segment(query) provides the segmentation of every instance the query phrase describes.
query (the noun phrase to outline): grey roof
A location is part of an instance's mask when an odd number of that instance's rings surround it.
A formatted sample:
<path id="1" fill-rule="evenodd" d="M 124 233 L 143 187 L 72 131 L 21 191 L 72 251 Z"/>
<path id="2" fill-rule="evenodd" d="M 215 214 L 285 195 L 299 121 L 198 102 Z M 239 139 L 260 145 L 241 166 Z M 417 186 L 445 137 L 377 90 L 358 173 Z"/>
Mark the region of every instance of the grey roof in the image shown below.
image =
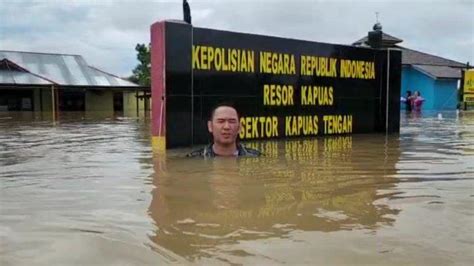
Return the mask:
<path id="1" fill-rule="evenodd" d="M 466 65 L 462 63 L 434 55 L 429 54 L 399 46 L 395 46 L 402 50 L 402 64 L 419 65 L 426 65 L 443 66 L 447 66 L 461 68 L 466 67 Z"/>
<path id="2" fill-rule="evenodd" d="M 53 82 L 56 84 L 64 86 L 113 87 L 138 87 L 138 85 L 113 75 L 89 66 L 81 55 L 54 54 L 30 52 L 8 51 L 0 51 L 0 60 L 6 59 L 14 63 L 29 72 L 39 77 Z M 41 83 L 35 85 L 45 85 Z M 35 81 L 39 82 L 37 79 Z"/>
<path id="3" fill-rule="evenodd" d="M 44 79 L 34 75 L 28 72 L 16 71 L 0 70 L 0 84 L 7 84 L 28 85 L 51 85 L 54 84 Z"/>
<path id="4" fill-rule="evenodd" d="M 392 47 L 399 48 L 402 52 L 402 65 L 411 65 L 415 69 L 435 79 L 461 79 L 461 68 L 466 68 L 465 64 L 452 60 L 407 48 L 397 45 L 399 43 L 403 41 L 403 40 L 382 32 L 382 39 L 383 47 Z M 356 46 L 367 46 L 368 37 L 367 36 L 353 43 Z"/>
<path id="5" fill-rule="evenodd" d="M 413 67 L 414 68 L 434 78 L 439 79 L 460 79 L 462 75 L 461 73 L 461 69 L 448 66 L 444 66 L 424 65 L 412 65 Z"/>
<path id="6" fill-rule="evenodd" d="M 403 42 L 403 40 L 390 35 L 384 32 L 382 32 L 382 42 L 388 44 L 394 44 Z M 351 44 L 354 45 L 362 45 L 367 44 L 368 38 L 368 36 L 366 36 Z"/>
<path id="7" fill-rule="evenodd" d="M 465 64 L 438 56 L 425 53 L 397 45 L 395 44 L 402 42 L 403 40 L 396 37 L 390 35 L 382 31 L 382 42 L 384 43 L 384 47 L 391 47 L 400 48 L 402 51 L 402 65 L 424 65 L 445 66 L 456 67 L 461 68 L 466 67 Z M 353 45 L 358 46 L 367 46 L 368 37 L 367 36 L 353 43 Z"/>

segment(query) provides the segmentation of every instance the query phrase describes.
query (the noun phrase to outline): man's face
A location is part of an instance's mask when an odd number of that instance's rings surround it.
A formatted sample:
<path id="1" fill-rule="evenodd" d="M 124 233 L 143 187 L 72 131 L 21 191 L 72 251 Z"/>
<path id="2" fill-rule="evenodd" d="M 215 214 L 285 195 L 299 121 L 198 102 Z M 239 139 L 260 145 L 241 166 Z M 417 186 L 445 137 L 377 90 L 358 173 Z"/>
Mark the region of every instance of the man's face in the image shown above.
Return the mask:
<path id="1" fill-rule="evenodd" d="M 213 116 L 212 121 L 208 121 L 208 128 L 209 132 L 213 135 L 214 143 L 223 145 L 227 145 L 235 143 L 238 133 L 239 135 L 240 125 L 237 112 L 234 108 L 225 106 L 221 106 L 216 109 Z"/>

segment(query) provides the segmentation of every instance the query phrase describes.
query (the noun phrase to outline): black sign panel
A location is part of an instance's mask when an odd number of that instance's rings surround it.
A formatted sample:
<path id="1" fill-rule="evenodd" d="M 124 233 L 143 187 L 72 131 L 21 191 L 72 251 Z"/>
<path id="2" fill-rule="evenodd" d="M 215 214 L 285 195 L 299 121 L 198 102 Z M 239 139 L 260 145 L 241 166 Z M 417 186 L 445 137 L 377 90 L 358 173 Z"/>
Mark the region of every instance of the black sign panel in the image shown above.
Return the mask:
<path id="1" fill-rule="evenodd" d="M 167 147 L 186 146 L 206 143 L 210 140 L 206 124 L 212 107 L 221 102 L 232 102 L 237 108 L 240 115 L 241 130 L 240 138 L 244 140 L 255 139 L 305 137 L 344 134 L 399 131 L 399 109 L 401 62 L 401 52 L 396 50 L 381 50 L 240 33 L 197 28 L 187 24 L 164 22 L 165 31 L 164 38 L 166 58 L 165 70 L 166 90 L 166 135 Z"/>

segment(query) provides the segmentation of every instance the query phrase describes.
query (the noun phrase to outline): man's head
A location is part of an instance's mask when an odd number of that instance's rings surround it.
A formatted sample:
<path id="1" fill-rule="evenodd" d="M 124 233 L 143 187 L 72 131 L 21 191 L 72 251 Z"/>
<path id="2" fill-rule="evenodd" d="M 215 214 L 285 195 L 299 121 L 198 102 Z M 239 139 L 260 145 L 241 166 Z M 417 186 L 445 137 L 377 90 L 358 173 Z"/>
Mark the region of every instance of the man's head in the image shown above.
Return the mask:
<path id="1" fill-rule="evenodd" d="M 208 128 L 209 132 L 213 135 L 213 139 L 215 144 L 225 146 L 231 145 L 235 145 L 237 137 L 239 133 L 240 127 L 239 117 L 237 111 L 232 105 L 228 104 L 221 104 L 212 109 L 211 116 L 208 122 Z"/>

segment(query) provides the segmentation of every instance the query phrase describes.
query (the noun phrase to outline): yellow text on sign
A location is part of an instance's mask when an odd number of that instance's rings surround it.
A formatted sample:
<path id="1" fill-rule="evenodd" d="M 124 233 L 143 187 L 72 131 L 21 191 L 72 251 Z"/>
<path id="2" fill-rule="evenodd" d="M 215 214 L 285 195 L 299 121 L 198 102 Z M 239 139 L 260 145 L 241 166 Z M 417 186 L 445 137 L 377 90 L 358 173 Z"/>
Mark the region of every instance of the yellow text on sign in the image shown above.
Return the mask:
<path id="1" fill-rule="evenodd" d="M 280 85 L 270 84 L 272 85 L 265 84 L 263 90 L 263 103 L 264 105 L 287 106 L 294 105 L 294 101 L 293 97 L 294 93 L 294 89 L 292 85 Z"/>
<path id="2" fill-rule="evenodd" d="M 337 59 L 335 58 L 308 56 L 303 55 L 300 57 L 301 67 L 301 72 L 300 70 L 301 75 L 314 75 L 320 77 L 337 77 Z"/>
<path id="3" fill-rule="evenodd" d="M 318 116 L 314 115 L 315 116 L 285 116 L 285 136 L 297 136 L 318 135 Z"/>
<path id="4" fill-rule="evenodd" d="M 474 70 L 469 70 L 465 72 L 464 79 L 464 83 L 463 85 L 464 89 L 464 93 L 474 93 Z"/>
<path id="5" fill-rule="evenodd" d="M 260 66 L 260 72 L 270 74 L 296 74 L 295 59 L 294 55 L 290 54 L 279 53 L 265 52 L 259 52 Z"/>
<path id="6" fill-rule="evenodd" d="M 275 116 L 268 117 L 262 116 L 260 117 L 241 117 L 240 120 L 241 129 L 239 135 L 241 139 L 269 138 L 278 136 L 278 118 Z"/>
<path id="7" fill-rule="evenodd" d="M 329 105 L 333 105 L 333 88 L 332 86 L 326 87 L 328 86 L 303 86 L 305 85 L 301 86 L 301 105 L 317 105 L 322 106 Z"/>
<path id="8" fill-rule="evenodd" d="M 352 115 L 326 115 L 323 117 L 324 125 L 324 134 L 333 134 L 352 133 Z"/>
<path id="9" fill-rule="evenodd" d="M 375 79 L 375 63 L 371 61 L 344 60 L 340 60 L 340 78 L 366 79 Z"/>
<path id="10" fill-rule="evenodd" d="M 193 69 L 202 70 L 236 72 L 254 72 L 255 66 L 254 51 L 250 50 L 216 47 L 196 45 L 193 45 L 192 62 Z"/>
<path id="11" fill-rule="evenodd" d="M 464 94 L 464 102 L 473 103 L 474 103 L 474 94 Z"/>

